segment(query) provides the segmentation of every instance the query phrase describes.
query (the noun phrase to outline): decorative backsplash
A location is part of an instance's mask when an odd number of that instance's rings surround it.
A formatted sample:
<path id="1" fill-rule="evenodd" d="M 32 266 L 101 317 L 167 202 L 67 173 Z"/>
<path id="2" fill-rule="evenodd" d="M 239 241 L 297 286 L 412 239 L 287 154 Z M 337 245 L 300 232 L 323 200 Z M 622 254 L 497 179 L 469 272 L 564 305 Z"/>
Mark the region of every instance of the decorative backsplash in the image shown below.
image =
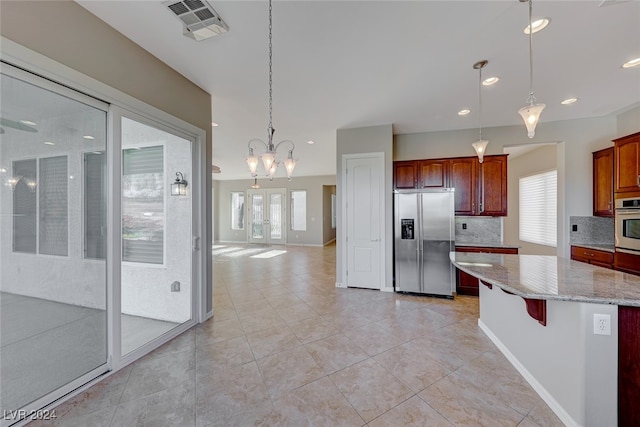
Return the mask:
<path id="1" fill-rule="evenodd" d="M 614 219 L 610 218 L 589 216 L 584 217 L 578 216 L 570 216 L 570 244 L 591 244 L 614 245 Z"/>
<path id="2" fill-rule="evenodd" d="M 471 243 L 500 244 L 503 242 L 502 225 L 502 217 L 455 216 L 455 238 L 457 243 Z"/>

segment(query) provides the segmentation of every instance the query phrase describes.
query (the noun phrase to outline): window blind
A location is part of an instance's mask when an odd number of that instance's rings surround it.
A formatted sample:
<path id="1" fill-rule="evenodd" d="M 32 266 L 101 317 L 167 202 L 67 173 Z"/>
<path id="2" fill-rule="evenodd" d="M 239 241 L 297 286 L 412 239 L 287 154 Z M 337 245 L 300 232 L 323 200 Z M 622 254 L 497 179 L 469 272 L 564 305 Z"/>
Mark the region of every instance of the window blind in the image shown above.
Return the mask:
<path id="1" fill-rule="evenodd" d="M 295 231 L 306 231 L 306 191 L 291 191 L 291 229 Z"/>
<path id="2" fill-rule="evenodd" d="M 39 160 L 39 178 L 38 182 L 39 204 L 39 254 L 63 256 L 68 255 L 68 187 L 67 156 L 62 156 L 43 158 Z"/>
<path id="3" fill-rule="evenodd" d="M 84 187 L 84 257 L 90 259 L 105 259 L 106 255 L 106 223 L 107 219 L 106 194 L 106 154 L 103 152 L 90 152 L 84 154 L 84 176 L 85 180 Z"/>
<path id="4" fill-rule="evenodd" d="M 163 264 L 164 232 L 164 177 L 163 146 L 158 146 L 127 149 L 123 151 L 123 178 L 122 211 L 123 261 L 157 264 Z"/>
<path id="5" fill-rule="evenodd" d="M 519 230 L 520 240 L 543 245 L 557 247 L 557 170 L 552 171 L 521 178 L 519 182 Z"/>

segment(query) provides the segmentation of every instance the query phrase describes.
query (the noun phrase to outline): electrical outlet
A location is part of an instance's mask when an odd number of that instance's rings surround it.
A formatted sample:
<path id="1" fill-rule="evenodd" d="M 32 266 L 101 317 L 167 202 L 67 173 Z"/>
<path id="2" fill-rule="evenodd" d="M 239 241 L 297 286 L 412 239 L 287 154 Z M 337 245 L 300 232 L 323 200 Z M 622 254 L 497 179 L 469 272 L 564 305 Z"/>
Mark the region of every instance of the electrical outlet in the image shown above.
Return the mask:
<path id="1" fill-rule="evenodd" d="M 462 223 L 462 229 L 465 230 L 467 229 L 467 225 L 466 223 Z"/>
<path id="2" fill-rule="evenodd" d="M 578 230 L 578 226 L 577 224 L 573 224 L 572 226 L 572 230 L 573 232 L 577 232 Z"/>
<path id="3" fill-rule="evenodd" d="M 180 282 L 178 281 L 174 281 L 171 285 L 171 292 L 180 292 Z"/>
<path id="4" fill-rule="evenodd" d="M 594 334 L 599 335 L 611 335 L 611 318 L 609 314 L 594 314 Z"/>

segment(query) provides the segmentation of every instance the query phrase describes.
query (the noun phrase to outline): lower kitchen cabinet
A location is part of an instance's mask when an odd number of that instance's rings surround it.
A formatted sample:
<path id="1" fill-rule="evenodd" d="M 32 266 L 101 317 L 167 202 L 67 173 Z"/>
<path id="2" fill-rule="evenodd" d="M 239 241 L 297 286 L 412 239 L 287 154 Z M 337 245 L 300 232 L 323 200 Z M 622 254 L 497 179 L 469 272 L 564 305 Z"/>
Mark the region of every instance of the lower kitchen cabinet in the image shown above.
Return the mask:
<path id="1" fill-rule="evenodd" d="M 479 283 L 478 279 L 460 270 L 456 269 L 456 291 L 458 295 L 466 295 L 479 296 Z M 456 246 L 456 252 L 490 253 L 507 254 L 518 254 L 518 248 L 512 248 L 490 247 L 474 246 Z"/>
<path id="2" fill-rule="evenodd" d="M 616 252 L 614 258 L 614 265 L 615 269 L 621 271 L 633 274 L 640 275 L 640 255 L 636 255 L 623 252 Z"/>
<path id="3" fill-rule="evenodd" d="M 597 250 L 580 246 L 575 246 L 571 245 L 571 259 L 606 268 L 613 269 L 614 261 L 614 255 L 612 252 Z"/>

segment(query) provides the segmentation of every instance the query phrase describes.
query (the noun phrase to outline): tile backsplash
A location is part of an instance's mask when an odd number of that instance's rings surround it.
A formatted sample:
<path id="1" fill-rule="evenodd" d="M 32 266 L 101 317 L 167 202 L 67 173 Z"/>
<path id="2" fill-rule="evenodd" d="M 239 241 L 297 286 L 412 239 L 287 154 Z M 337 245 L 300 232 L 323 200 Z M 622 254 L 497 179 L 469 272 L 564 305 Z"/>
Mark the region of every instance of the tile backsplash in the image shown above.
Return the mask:
<path id="1" fill-rule="evenodd" d="M 502 217 L 483 217 L 455 216 L 455 238 L 457 243 L 471 243 L 500 244 L 503 242 L 502 223 Z"/>
<path id="2" fill-rule="evenodd" d="M 570 244 L 591 244 L 614 245 L 614 219 L 601 217 L 588 216 L 584 217 L 578 216 L 570 216 Z M 577 231 L 572 230 L 577 227 Z"/>

